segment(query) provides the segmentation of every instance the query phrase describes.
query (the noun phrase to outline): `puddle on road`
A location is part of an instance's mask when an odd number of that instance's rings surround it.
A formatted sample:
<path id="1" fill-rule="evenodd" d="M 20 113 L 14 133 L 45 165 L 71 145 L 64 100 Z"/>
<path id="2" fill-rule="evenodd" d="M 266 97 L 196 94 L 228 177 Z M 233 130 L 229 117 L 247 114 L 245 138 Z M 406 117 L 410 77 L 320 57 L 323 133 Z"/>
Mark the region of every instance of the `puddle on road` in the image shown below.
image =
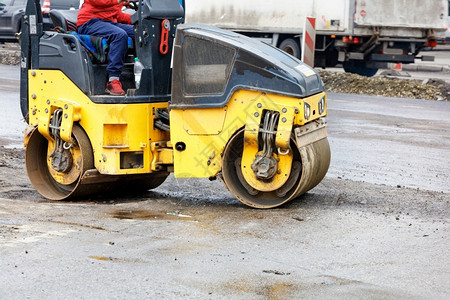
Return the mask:
<path id="1" fill-rule="evenodd" d="M 137 210 L 124 209 L 120 210 L 116 210 L 109 213 L 113 218 L 122 219 L 126 219 L 130 220 L 134 219 L 149 220 L 193 220 L 190 216 L 180 214 L 177 212 L 173 213 L 155 212 L 150 211 L 146 210 Z"/>

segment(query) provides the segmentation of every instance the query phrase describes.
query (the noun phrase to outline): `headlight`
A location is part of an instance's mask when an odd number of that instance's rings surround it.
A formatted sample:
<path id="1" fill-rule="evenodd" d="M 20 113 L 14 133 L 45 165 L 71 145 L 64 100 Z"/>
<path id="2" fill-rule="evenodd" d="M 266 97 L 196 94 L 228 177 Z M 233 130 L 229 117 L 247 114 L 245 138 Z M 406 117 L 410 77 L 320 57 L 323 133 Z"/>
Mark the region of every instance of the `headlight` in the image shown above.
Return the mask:
<path id="1" fill-rule="evenodd" d="M 310 117 L 311 109 L 309 104 L 305 102 L 304 103 L 304 117 L 307 121 Z"/>
<path id="2" fill-rule="evenodd" d="M 325 96 L 324 96 L 319 100 L 318 105 L 318 109 L 319 115 L 323 114 L 325 109 Z"/>

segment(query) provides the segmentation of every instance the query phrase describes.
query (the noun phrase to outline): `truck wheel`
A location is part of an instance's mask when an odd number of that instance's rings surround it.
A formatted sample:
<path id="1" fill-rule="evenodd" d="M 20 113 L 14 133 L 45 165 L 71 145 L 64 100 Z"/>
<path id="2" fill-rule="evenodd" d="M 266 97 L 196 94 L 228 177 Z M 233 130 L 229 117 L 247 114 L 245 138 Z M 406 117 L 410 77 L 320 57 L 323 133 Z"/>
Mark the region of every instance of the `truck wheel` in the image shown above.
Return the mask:
<path id="1" fill-rule="evenodd" d="M 300 49 L 299 44 L 293 39 L 290 38 L 283 40 L 280 45 L 279 48 L 289 54 L 299 59 L 300 59 Z"/>
<path id="2" fill-rule="evenodd" d="M 363 61 L 357 61 L 351 60 L 347 62 L 344 62 L 343 67 L 346 72 L 356 74 L 363 76 L 370 77 L 374 76 L 377 72 L 379 68 L 369 68 L 367 67 L 365 62 Z"/>

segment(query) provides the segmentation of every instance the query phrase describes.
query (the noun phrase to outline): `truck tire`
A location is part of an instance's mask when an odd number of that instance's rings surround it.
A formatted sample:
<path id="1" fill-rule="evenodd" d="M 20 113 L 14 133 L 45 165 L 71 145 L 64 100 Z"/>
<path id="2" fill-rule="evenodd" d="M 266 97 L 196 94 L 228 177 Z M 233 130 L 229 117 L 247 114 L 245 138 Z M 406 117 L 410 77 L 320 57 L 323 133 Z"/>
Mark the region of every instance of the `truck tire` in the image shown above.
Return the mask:
<path id="1" fill-rule="evenodd" d="M 293 39 L 290 38 L 283 40 L 280 45 L 279 48 L 289 54 L 299 59 L 300 59 L 300 48 L 299 44 Z"/>
<path id="2" fill-rule="evenodd" d="M 356 74 L 363 76 L 370 77 L 374 76 L 377 72 L 379 68 L 371 68 L 367 67 L 365 62 L 364 61 L 360 61 L 350 60 L 351 61 L 344 62 L 343 67 L 345 71 L 346 72 Z"/>

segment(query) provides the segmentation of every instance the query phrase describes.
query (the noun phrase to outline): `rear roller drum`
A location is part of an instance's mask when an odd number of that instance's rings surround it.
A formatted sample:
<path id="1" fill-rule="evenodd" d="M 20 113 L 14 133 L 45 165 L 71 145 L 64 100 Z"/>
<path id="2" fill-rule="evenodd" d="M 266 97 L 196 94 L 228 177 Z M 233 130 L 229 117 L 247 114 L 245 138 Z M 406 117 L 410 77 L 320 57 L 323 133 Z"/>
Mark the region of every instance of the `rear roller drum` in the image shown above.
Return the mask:
<path id="1" fill-rule="evenodd" d="M 297 147 L 294 139 L 291 139 L 290 147 L 293 154 L 293 160 L 289 177 L 283 185 L 275 190 L 271 191 L 263 191 L 253 188 L 245 179 L 241 170 L 241 162 L 244 144 L 244 130 L 240 130 L 229 142 L 225 149 L 224 153 L 222 173 L 224 182 L 229 191 L 240 201 L 249 206 L 257 208 L 271 208 L 276 207 L 303 194 L 317 185 L 323 178 L 327 172 L 330 160 L 330 151 L 327 139 L 325 138 L 299 149 Z M 262 180 L 261 184 L 265 184 Z"/>
<path id="2" fill-rule="evenodd" d="M 79 125 L 74 125 L 73 130 L 73 143 L 70 144 L 64 143 L 60 150 L 55 151 L 58 143 L 54 141 L 50 142 L 40 134 L 37 128 L 32 132 L 26 148 L 26 167 L 28 175 L 32 184 L 39 193 L 46 198 L 52 200 L 62 200 L 72 196 L 80 195 L 87 191 L 83 188 L 79 187 L 82 176 L 86 170 L 93 168 L 93 154 L 90 142 L 84 130 Z"/>
<path id="3" fill-rule="evenodd" d="M 50 200 L 62 200 L 87 195 L 92 195 L 100 193 L 105 194 L 110 194 L 118 192 L 135 193 L 143 192 L 157 187 L 163 183 L 170 173 L 164 173 L 112 176 L 99 174 L 94 168 L 92 147 L 87 135 L 80 126 L 74 124 L 72 138 L 74 143 L 70 144 L 62 142 L 59 147 L 57 142 L 50 142 L 40 134 L 37 128 L 32 132 L 26 150 L 26 167 L 31 183 L 42 196 Z"/>

